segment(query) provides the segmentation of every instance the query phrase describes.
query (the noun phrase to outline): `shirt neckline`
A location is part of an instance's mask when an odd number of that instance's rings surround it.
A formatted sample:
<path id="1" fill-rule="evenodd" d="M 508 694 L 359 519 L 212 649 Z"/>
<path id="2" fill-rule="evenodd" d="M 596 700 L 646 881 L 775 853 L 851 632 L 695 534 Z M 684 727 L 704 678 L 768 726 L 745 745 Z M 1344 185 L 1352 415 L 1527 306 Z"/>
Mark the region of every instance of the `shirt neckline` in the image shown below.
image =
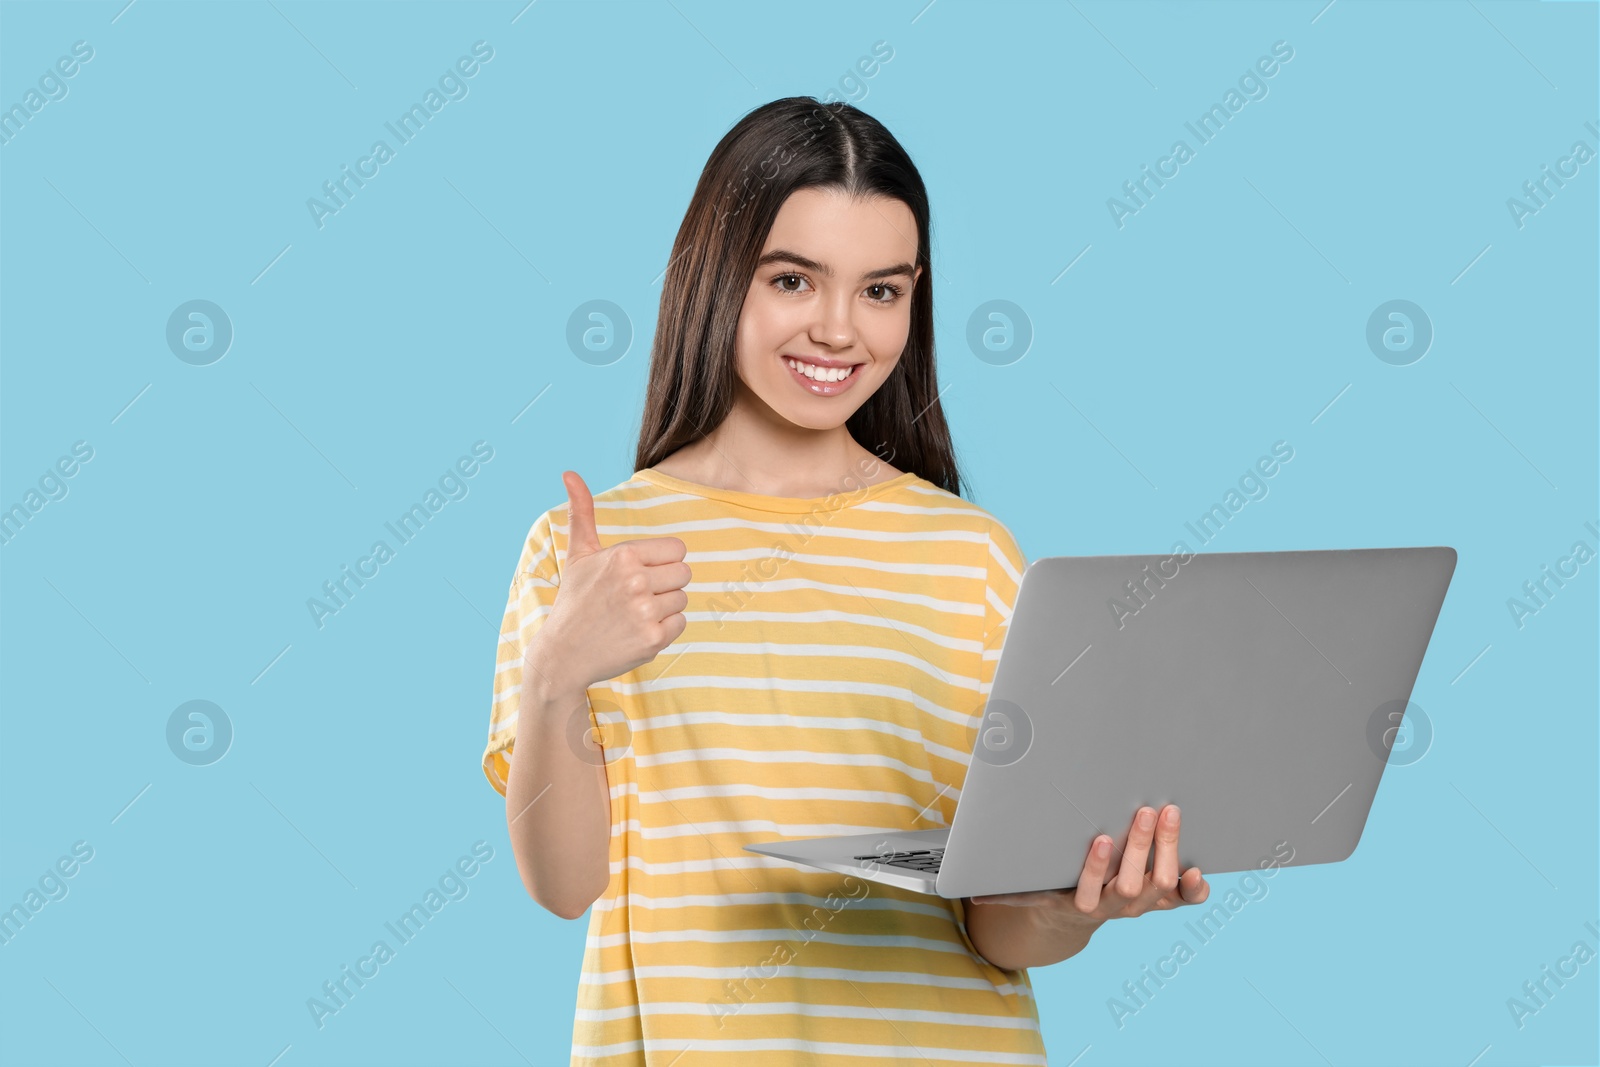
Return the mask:
<path id="1" fill-rule="evenodd" d="M 654 468 L 634 471 L 633 477 L 673 491 L 719 501 L 755 510 L 790 514 L 823 513 L 841 510 L 878 497 L 921 479 L 915 472 L 908 471 L 882 482 L 817 498 L 798 498 L 774 496 L 713 487 L 687 481 L 664 473 Z"/>

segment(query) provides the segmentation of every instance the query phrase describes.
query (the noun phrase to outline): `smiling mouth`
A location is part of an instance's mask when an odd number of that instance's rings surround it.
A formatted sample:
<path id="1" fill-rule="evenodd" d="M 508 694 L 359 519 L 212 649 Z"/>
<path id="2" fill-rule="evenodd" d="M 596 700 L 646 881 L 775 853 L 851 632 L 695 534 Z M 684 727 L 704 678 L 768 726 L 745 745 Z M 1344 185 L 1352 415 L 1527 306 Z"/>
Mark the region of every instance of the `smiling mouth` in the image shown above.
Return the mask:
<path id="1" fill-rule="evenodd" d="M 827 384 L 841 382 L 854 377 L 860 364 L 856 364 L 845 367 L 823 367 L 785 356 L 783 360 L 794 372 L 821 384 Z"/>

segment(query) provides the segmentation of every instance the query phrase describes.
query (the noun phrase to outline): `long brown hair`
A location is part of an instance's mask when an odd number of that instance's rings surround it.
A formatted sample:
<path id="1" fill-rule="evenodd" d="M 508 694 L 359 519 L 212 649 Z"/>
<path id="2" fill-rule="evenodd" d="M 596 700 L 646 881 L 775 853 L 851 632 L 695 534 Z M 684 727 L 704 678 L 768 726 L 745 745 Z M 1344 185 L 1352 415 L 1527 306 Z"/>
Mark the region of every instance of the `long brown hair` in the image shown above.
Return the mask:
<path id="1" fill-rule="evenodd" d="M 855 442 L 902 471 L 909 471 L 958 496 L 961 482 L 935 376 L 929 208 L 924 183 L 907 153 L 880 122 L 846 102 L 828 104 L 803 96 L 776 100 L 750 111 L 717 143 L 702 172 L 674 242 L 665 278 L 651 351 L 650 371 L 634 469 L 646 469 L 718 427 L 733 407 L 737 377 L 734 354 L 737 324 L 756 264 L 777 213 L 791 192 L 804 188 L 836 189 L 854 197 L 881 196 L 905 202 L 915 217 L 918 234 L 917 264 L 924 267 L 911 292 L 909 337 L 895 370 L 846 422 Z"/>

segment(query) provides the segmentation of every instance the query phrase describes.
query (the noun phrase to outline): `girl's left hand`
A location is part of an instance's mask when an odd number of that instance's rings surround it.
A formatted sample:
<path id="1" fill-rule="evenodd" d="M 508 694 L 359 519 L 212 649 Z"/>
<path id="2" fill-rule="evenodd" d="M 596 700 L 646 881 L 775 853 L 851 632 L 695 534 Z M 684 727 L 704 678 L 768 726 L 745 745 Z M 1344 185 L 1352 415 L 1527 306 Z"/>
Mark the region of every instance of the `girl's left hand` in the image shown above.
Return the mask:
<path id="1" fill-rule="evenodd" d="M 1191 867 L 1179 877 L 1177 855 L 1180 815 L 1177 805 L 1163 807 L 1158 830 L 1156 812 L 1147 806 L 1138 809 L 1128 835 L 1128 843 L 1114 881 L 1106 881 L 1113 841 L 1108 835 L 1098 835 L 1091 844 L 1076 888 L 972 897 L 972 903 L 1033 907 L 1041 910 L 1036 914 L 1047 926 L 1063 928 L 1095 927 L 1109 919 L 1131 917 L 1186 904 L 1201 904 L 1209 897 L 1209 887 L 1198 867 Z M 1147 873 L 1145 869 L 1153 840 L 1155 847 L 1153 869 Z"/>

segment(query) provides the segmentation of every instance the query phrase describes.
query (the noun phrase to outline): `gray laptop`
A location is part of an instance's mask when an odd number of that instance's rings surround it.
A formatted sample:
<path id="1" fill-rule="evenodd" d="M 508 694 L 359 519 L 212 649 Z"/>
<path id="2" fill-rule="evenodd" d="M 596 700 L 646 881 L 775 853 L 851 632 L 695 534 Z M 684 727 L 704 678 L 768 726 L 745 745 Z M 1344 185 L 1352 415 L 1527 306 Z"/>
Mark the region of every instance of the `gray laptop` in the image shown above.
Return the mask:
<path id="1" fill-rule="evenodd" d="M 1424 725 L 1409 698 L 1457 560 L 1453 547 L 1039 558 L 1026 567 L 951 826 L 924 829 L 936 814 L 902 830 L 747 845 L 752 852 L 946 898 L 1075 887 L 1091 840 L 1103 831 L 1115 841 L 1107 877 L 1115 875 L 1138 806 L 1180 805 L 1179 870 L 1198 865 L 1205 876 L 1264 867 L 1336 862 L 1350 856 L 1359 841 L 1396 737 Z"/>

